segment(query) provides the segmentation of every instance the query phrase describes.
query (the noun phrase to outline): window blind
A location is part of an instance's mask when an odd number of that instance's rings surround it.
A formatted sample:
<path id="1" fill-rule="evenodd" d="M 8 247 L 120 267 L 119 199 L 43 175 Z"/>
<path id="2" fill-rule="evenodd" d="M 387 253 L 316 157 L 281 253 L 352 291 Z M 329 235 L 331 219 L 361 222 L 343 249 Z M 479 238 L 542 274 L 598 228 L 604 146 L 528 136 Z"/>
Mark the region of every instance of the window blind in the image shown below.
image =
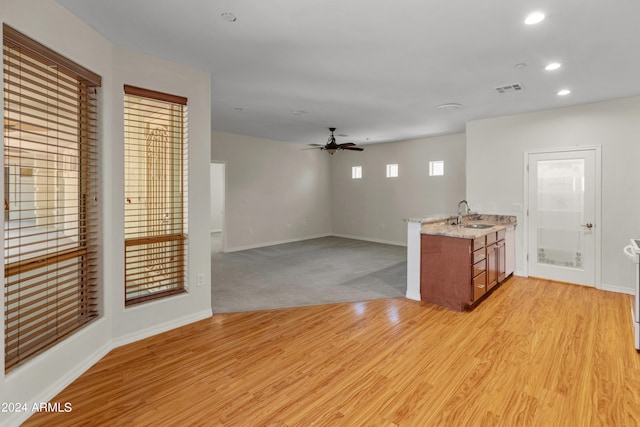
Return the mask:
<path id="1" fill-rule="evenodd" d="M 186 160 L 187 98 L 125 85 L 125 231 L 125 306 L 185 292 L 186 262 Z"/>
<path id="2" fill-rule="evenodd" d="M 4 119 L 4 245 L 5 371 L 8 371 L 63 339 L 98 317 L 98 247 L 99 241 L 97 151 L 97 97 L 100 77 L 4 24 L 3 29 Z"/>

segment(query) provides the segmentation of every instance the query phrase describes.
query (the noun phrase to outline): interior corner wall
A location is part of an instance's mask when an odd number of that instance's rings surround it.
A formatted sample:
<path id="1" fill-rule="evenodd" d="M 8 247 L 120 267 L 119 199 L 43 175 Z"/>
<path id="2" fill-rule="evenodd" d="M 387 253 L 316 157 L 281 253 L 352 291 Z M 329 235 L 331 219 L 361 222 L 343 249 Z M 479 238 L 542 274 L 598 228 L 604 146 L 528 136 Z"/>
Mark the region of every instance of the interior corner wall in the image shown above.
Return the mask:
<path id="1" fill-rule="evenodd" d="M 4 375 L 4 360 L 0 364 L 0 402 L 27 402 L 29 412 L 16 413 L 0 412 L 0 425 L 17 425 L 30 415 L 33 403 L 49 401 L 68 384 L 110 350 L 112 313 L 108 292 L 104 292 L 104 287 L 109 285 L 113 277 L 109 268 L 102 268 L 101 276 L 102 292 L 101 318 L 51 348 Z M 57 52 L 102 76 L 99 104 L 101 124 L 111 121 L 112 93 L 112 44 L 52 0 L 1 0 L 0 20 Z M 108 162 L 109 152 L 103 148 L 114 138 L 110 126 L 100 126 L 99 135 L 103 157 L 99 165 L 102 177 L 102 192 L 106 197 L 102 203 L 101 214 L 106 221 L 103 237 L 102 265 L 110 266 L 110 249 L 114 243 L 110 234 L 114 225 L 108 221 L 110 166 Z M 0 67 L 0 80 L 2 77 L 2 67 Z M 4 343 L 4 332 L 1 337 Z"/>
<path id="2" fill-rule="evenodd" d="M 456 212 L 458 202 L 465 198 L 465 133 L 415 139 L 398 142 L 365 145 L 363 152 L 341 151 L 332 156 L 325 155 L 331 163 L 332 227 L 335 235 L 406 246 L 407 227 L 402 218 Z M 444 160 L 444 176 L 429 176 L 429 161 Z M 397 178 L 386 178 L 386 164 L 398 164 L 399 173 Z M 362 166 L 362 179 L 352 179 L 352 166 Z"/>
<path id="3" fill-rule="evenodd" d="M 112 288 L 113 318 L 113 338 L 116 343 L 123 344 L 188 322 L 211 315 L 210 297 L 211 293 L 210 240 L 208 231 L 210 218 L 210 193 L 209 189 L 211 124 L 211 77 L 208 73 L 164 60 L 116 45 L 113 51 L 114 62 L 113 137 L 111 144 L 113 155 L 112 173 L 115 198 L 110 214 L 119 225 L 124 223 L 124 132 L 124 84 L 185 97 L 188 99 L 188 157 L 187 272 L 188 293 L 124 308 L 124 266 L 121 261 L 112 267 L 118 279 Z M 114 230 L 114 237 L 118 243 L 112 248 L 115 259 L 124 260 L 124 229 Z M 202 275 L 202 285 L 198 286 L 197 275 Z"/>
<path id="4" fill-rule="evenodd" d="M 602 146 L 602 224 L 598 224 L 602 233 L 602 288 L 633 293 L 631 264 L 622 253 L 622 248 L 629 243 L 629 239 L 640 236 L 640 189 L 636 175 L 640 156 L 640 97 L 625 98 L 537 112 L 474 121 L 467 123 L 467 196 L 472 207 L 481 205 L 484 211 L 516 215 L 520 224 L 516 229 L 516 273 L 522 274 L 526 266 L 526 250 L 523 246 L 524 232 L 523 222 L 524 190 L 524 153 L 529 151 L 580 146 Z"/>
<path id="5" fill-rule="evenodd" d="M 30 412 L 12 413 L 0 412 L 0 425 L 18 425 L 30 415 L 33 404 L 50 400 L 115 346 L 170 329 L 211 315 L 210 294 L 210 240 L 208 234 L 199 231 L 209 229 L 209 179 L 211 139 L 211 80 L 209 74 L 113 45 L 53 0 L 0 0 L 0 20 L 102 77 L 99 105 L 99 162 L 102 196 L 101 215 L 104 225 L 101 237 L 101 318 L 5 375 L 0 369 L 0 402 L 26 402 Z M 123 217 L 124 196 L 123 169 L 123 87 L 125 83 L 188 97 L 189 120 L 188 199 L 188 275 L 189 293 L 124 309 L 124 262 Z M 199 274 L 204 278 L 202 286 L 196 286 Z M 0 366 L 4 366 L 3 353 L 0 357 Z M 0 320 L 3 327 L 4 314 Z"/>
<path id="6" fill-rule="evenodd" d="M 329 165 L 326 153 L 315 150 L 301 150 L 301 145 L 215 131 L 212 134 L 212 146 L 211 161 L 224 162 L 226 175 L 224 232 L 227 251 L 232 251 L 323 236 L 331 234 Z"/>

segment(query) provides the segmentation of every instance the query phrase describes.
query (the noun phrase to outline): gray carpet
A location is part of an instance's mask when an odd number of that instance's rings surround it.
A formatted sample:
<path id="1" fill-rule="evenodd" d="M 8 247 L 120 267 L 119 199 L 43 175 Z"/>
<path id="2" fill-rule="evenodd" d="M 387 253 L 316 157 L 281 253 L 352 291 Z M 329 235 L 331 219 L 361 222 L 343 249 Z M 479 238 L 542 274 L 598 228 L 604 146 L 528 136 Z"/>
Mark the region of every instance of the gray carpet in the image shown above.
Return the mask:
<path id="1" fill-rule="evenodd" d="M 229 253 L 212 252 L 212 305 L 214 313 L 222 313 L 259 310 L 340 302 L 350 302 L 404 296 L 406 292 L 406 247 L 335 237 L 327 237 Z"/>

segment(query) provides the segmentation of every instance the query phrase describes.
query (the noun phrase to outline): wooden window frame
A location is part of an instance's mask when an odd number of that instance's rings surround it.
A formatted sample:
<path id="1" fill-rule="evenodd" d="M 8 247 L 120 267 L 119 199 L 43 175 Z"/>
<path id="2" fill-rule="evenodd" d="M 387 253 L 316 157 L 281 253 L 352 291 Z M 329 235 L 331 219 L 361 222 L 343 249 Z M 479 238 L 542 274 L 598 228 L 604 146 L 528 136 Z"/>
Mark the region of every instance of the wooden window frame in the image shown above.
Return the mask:
<path id="1" fill-rule="evenodd" d="M 159 299 L 186 292 L 186 256 L 187 236 L 186 231 L 187 211 L 186 163 L 187 153 L 187 98 L 124 84 L 125 106 L 125 174 L 128 169 L 144 168 L 148 176 L 150 166 L 147 161 L 143 167 L 141 158 L 134 159 L 135 154 L 127 155 L 129 151 L 138 154 L 142 153 L 141 144 L 146 143 L 148 152 L 150 134 L 148 124 L 145 120 L 152 121 L 149 117 L 154 116 L 154 111 L 149 107 L 142 106 L 145 101 L 159 101 L 155 107 L 164 112 L 155 115 L 174 114 L 179 109 L 180 122 L 178 127 L 172 120 L 166 125 L 171 142 L 167 147 L 167 156 L 172 162 L 168 168 L 175 172 L 175 167 L 179 170 L 180 188 L 176 189 L 174 180 L 171 180 L 170 188 L 166 194 L 154 196 L 148 185 L 144 190 L 140 190 L 140 183 L 125 177 L 125 307 Z M 160 232 L 152 229 L 160 219 L 156 217 L 158 209 L 152 200 L 153 197 L 172 200 L 166 210 L 172 212 L 168 232 Z M 152 247 L 166 248 L 166 256 L 159 255 L 159 250 Z M 141 266 L 143 262 L 147 263 L 146 271 L 143 275 Z M 130 212 L 136 203 L 140 206 L 136 212 Z M 142 261 L 143 257 L 147 257 L 149 261 Z M 174 179 L 179 175 L 174 172 Z M 146 206 L 142 206 L 142 198 Z M 138 193 L 136 198 L 133 192 Z"/>
<path id="2" fill-rule="evenodd" d="M 4 286 L 5 350 L 5 373 L 67 338 L 99 317 L 99 292 L 98 285 L 100 221 L 97 202 L 99 189 L 97 124 L 98 88 L 101 84 L 101 77 L 3 23 L 4 115 L 4 148 L 5 179 L 11 161 L 22 178 L 33 178 L 44 170 L 64 183 L 64 190 L 51 189 L 49 184 L 24 190 L 20 187 L 14 194 L 18 208 L 10 232 L 5 231 Z M 10 198 L 5 181 L 5 229 L 12 219 Z M 30 193 L 34 207 L 23 211 L 23 197 L 28 198 Z M 42 208 L 37 203 L 51 203 L 55 206 Z M 40 167 L 24 167 L 22 162 L 36 164 Z M 36 203 L 37 194 L 46 201 Z"/>

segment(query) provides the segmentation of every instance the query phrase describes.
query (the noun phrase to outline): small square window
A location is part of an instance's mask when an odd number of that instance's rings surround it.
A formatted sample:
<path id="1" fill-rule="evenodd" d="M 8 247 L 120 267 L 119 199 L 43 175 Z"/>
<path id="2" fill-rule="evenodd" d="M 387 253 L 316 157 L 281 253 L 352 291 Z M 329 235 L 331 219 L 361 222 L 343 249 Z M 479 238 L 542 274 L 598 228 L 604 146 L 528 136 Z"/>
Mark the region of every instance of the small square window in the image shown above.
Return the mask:
<path id="1" fill-rule="evenodd" d="M 443 160 L 440 160 L 436 161 L 430 161 L 429 164 L 429 176 L 443 176 L 444 174 L 444 162 Z"/>
<path id="2" fill-rule="evenodd" d="M 352 169 L 352 179 L 362 179 L 362 166 L 353 166 Z"/>
<path id="3" fill-rule="evenodd" d="M 390 178 L 393 177 L 398 177 L 398 164 L 387 164 L 386 167 L 386 177 Z"/>

